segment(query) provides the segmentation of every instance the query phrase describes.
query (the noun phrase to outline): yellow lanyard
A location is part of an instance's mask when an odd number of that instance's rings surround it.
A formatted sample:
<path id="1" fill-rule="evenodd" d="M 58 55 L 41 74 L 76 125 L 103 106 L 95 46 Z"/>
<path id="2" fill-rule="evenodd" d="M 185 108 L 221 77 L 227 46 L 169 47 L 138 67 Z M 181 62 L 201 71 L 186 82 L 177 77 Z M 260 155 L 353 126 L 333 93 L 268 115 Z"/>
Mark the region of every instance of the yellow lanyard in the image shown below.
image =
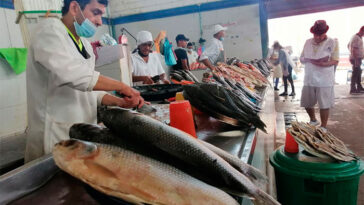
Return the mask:
<path id="1" fill-rule="evenodd" d="M 72 33 L 71 33 L 69 29 L 65 26 L 67 31 L 74 41 L 75 42 L 76 42 L 78 46 L 80 51 L 82 51 L 83 47 L 83 45 L 81 40 L 80 38 L 78 42 Z"/>

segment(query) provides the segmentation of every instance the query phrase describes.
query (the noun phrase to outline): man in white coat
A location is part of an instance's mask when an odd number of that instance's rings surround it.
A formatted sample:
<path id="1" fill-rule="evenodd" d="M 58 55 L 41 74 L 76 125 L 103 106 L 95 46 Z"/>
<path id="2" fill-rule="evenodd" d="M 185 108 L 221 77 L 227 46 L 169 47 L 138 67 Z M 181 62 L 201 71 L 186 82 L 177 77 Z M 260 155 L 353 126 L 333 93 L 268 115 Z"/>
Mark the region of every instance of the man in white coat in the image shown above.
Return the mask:
<path id="1" fill-rule="evenodd" d="M 153 53 L 151 49 L 152 49 L 153 45 L 153 39 L 152 34 L 148 31 L 140 31 L 137 35 L 137 52 L 133 53 L 131 56 L 133 68 L 132 78 L 135 86 L 146 84 L 153 84 L 161 81 L 161 82 L 165 84 L 169 84 L 169 82 L 166 78 L 166 75 L 161 62 L 159 53 Z M 153 78 L 157 78 L 154 81 Z"/>
<path id="2" fill-rule="evenodd" d="M 96 123 L 97 105 L 111 105 L 123 107 L 141 107 L 145 102 L 138 92 L 121 82 L 106 77 L 95 71 L 95 57 L 90 43 L 85 39 L 94 35 L 97 26 L 102 25 L 102 16 L 107 5 L 107 0 L 65 0 L 62 10 L 62 19 L 48 18 L 40 22 L 32 36 L 28 55 L 27 78 L 28 120 L 29 122 L 25 155 L 25 161 L 28 162 L 51 152 L 55 143 L 69 138 L 69 128 L 75 123 Z M 116 91 L 127 97 L 121 98 L 110 95 L 102 91 Z"/>
<path id="3" fill-rule="evenodd" d="M 209 45 L 206 49 L 201 55 L 199 59 L 199 61 L 203 62 L 206 66 L 212 70 L 216 70 L 214 66 L 218 63 L 216 62 L 225 62 L 225 55 L 223 46 L 222 41 L 224 40 L 225 32 L 227 28 L 220 25 L 215 25 L 214 27 L 213 38 Z"/>

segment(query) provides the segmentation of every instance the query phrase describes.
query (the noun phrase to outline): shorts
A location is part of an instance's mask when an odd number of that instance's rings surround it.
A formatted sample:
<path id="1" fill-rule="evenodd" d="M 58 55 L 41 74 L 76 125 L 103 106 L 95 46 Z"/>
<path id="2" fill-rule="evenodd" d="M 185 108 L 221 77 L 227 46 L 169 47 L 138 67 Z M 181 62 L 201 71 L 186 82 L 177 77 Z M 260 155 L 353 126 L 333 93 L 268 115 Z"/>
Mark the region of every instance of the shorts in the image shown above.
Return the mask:
<path id="1" fill-rule="evenodd" d="M 328 109 L 333 107 L 334 105 L 334 97 L 335 99 L 334 92 L 334 87 L 318 87 L 304 86 L 302 90 L 301 101 L 301 107 L 309 108 L 313 108 L 316 104 L 318 102 L 320 110 L 321 109 Z"/>

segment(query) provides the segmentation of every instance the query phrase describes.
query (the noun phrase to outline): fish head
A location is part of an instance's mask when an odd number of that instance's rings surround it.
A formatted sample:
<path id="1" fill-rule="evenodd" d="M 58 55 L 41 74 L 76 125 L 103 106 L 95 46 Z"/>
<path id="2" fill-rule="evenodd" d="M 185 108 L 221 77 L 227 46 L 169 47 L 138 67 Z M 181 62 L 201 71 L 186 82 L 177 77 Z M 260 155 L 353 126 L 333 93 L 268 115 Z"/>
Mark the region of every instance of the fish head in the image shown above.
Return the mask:
<path id="1" fill-rule="evenodd" d="M 54 146 L 53 151 L 53 156 L 62 159 L 62 161 L 68 161 L 74 159 L 82 159 L 91 158 L 97 155 L 98 151 L 98 148 L 96 144 L 90 142 L 82 141 L 74 139 L 69 139 L 71 140 L 65 140 L 58 143 Z"/>

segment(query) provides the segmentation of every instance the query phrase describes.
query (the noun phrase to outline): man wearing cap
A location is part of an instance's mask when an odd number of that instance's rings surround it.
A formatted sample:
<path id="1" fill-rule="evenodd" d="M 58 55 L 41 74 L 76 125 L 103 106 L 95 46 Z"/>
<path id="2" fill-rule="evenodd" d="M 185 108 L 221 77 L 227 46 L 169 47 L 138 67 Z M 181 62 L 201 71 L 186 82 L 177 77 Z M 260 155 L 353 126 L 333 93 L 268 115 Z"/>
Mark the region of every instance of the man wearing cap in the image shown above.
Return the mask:
<path id="1" fill-rule="evenodd" d="M 348 45 L 348 46 L 350 53 L 350 61 L 353 67 L 353 69 L 351 81 L 351 85 L 350 94 L 358 94 L 362 92 L 364 92 L 364 89 L 361 84 L 361 76 L 362 72 L 361 67 L 362 60 L 364 57 L 364 53 L 363 42 L 362 38 L 364 34 L 364 26 L 362 26 L 358 33 L 353 36 L 350 41 Z"/>
<path id="2" fill-rule="evenodd" d="M 184 34 L 180 34 L 176 36 L 176 39 L 177 47 L 174 51 L 176 55 L 177 59 L 177 64 L 173 66 L 173 69 L 178 70 L 190 70 L 187 53 L 186 47 L 187 49 L 187 42 L 190 40 L 183 35 Z"/>
<path id="3" fill-rule="evenodd" d="M 326 36 L 326 32 L 328 31 L 329 27 L 324 20 L 318 20 L 311 28 L 311 33 L 313 34 L 313 38 L 308 39 L 305 44 L 300 59 L 305 66 L 304 86 L 302 91 L 301 102 L 301 106 L 305 108 L 310 118 L 310 125 L 319 125 L 319 122 L 316 120 L 314 106 L 318 102 L 320 110 L 321 127 L 326 130 L 327 123 L 329 115 L 329 109 L 333 107 L 334 103 L 334 65 L 337 65 L 339 60 L 339 52 L 338 47 L 334 40 Z"/>
<path id="4" fill-rule="evenodd" d="M 157 83 L 161 80 L 164 84 L 169 84 L 169 81 L 165 77 L 165 72 L 160 61 L 160 58 L 157 53 L 152 53 L 153 41 L 152 34 L 148 31 L 140 31 L 137 35 L 137 46 L 138 44 L 137 52 L 132 54 L 131 56 L 133 68 L 132 78 L 133 78 L 134 85 L 151 84 Z"/>
<path id="5" fill-rule="evenodd" d="M 225 62 L 225 57 L 224 50 L 222 42 L 224 38 L 227 28 L 220 25 L 215 25 L 213 38 L 211 43 L 201 55 L 199 60 L 205 64 L 206 66 L 212 70 L 216 69 L 215 68 L 214 66 L 219 62 Z"/>

